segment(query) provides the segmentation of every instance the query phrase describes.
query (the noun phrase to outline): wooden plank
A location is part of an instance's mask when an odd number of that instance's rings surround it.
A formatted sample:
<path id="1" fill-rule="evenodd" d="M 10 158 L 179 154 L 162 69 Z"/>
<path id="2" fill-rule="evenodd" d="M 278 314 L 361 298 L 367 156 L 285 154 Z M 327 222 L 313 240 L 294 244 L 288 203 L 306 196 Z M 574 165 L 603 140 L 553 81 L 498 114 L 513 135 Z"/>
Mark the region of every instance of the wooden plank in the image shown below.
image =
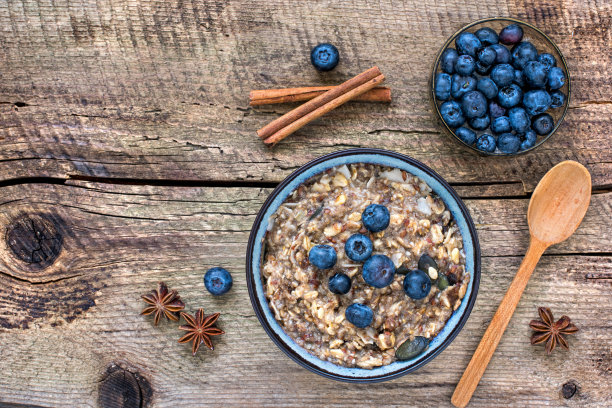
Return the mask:
<path id="1" fill-rule="evenodd" d="M 484 253 L 482 279 L 476 305 L 465 328 L 446 351 L 418 372 L 385 384 L 359 385 L 340 384 L 312 374 L 289 360 L 270 342 L 251 309 L 244 278 L 244 254 L 250 225 L 270 189 L 208 188 L 133 186 L 78 182 L 75 186 L 36 184 L 1 187 L 0 230 L 10 229 L 16 217 L 37 215 L 52 220 L 62 238 L 62 250 L 49 267 L 41 268 L 20 261 L 7 246 L 6 239 L 0 240 L 0 357 L 4 366 L 0 382 L 0 402 L 46 406 L 95 406 L 124 394 L 128 400 L 160 407 L 179 406 L 370 406 L 377 404 L 412 406 L 449 406 L 451 393 L 518 265 L 526 245 L 525 216 L 526 200 L 472 200 L 467 202 L 477 221 Z M 596 407 L 610 405 L 609 382 L 612 369 L 610 350 L 612 332 L 608 314 L 612 276 L 611 237 L 606 229 L 611 217 L 609 193 L 596 195 L 583 225 L 564 247 L 542 259 L 471 404 L 475 407 L 504 407 L 543 406 Z M 217 340 L 214 352 L 205 351 L 194 358 L 187 347 L 176 342 L 180 334 L 174 325 L 165 322 L 157 327 L 139 313 L 143 305 L 138 296 L 154 287 L 160 278 L 178 290 L 190 309 L 202 306 L 209 312 L 221 311 L 220 326 L 228 333 Z M 550 306 L 556 315 L 568 314 L 582 330 L 570 340 L 571 349 L 546 356 L 542 347 L 530 347 L 528 322 L 536 316 L 536 306 Z M 205 292 L 201 278 L 206 268 L 219 265 L 232 270 L 235 281 L 232 291 L 224 297 L 214 299 Z M 564 399 L 560 388 L 569 381 L 579 386 L 572 399 Z M 508 236 L 505 244 L 496 234 Z"/>
<path id="2" fill-rule="evenodd" d="M 81 176 L 178 180 L 279 181 L 301 164 L 322 154 L 349 147 L 382 147 L 405 153 L 430 165 L 451 182 L 522 184 L 530 192 L 546 170 L 563 159 L 573 159 L 585 164 L 592 174 L 595 189 L 612 185 L 612 150 L 611 141 L 612 92 L 610 54 L 612 10 L 605 1 L 582 2 L 549 0 L 506 1 L 476 4 L 465 0 L 440 1 L 412 0 L 399 4 L 387 0 L 313 4 L 282 1 L 117 1 L 85 1 L 76 5 L 68 1 L 31 0 L 0 3 L 1 80 L 0 85 L 0 179 Z M 552 36 L 569 60 L 574 91 L 570 110 L 558 133 L 533 153 L 513 158 L 484 158 L 464 149 L 446 136 L 435 119 L 427 91 L 431 65 L 439 48 L 446 38 L 469 21 L 494 15 L 515 16 L 533 23 Z M 255 137 L 255 130 L 288 110 L 290 106 L 249 108 L 247 98 L 250 89 L 339 83 L 376 63 L 381 68 L 394 92 L 392 105 L 349 103 L 306 127 L 271 150 Z M 307 61 L 310 48 L 323 40 L 338 45 L 342 60 L 336 71 L 318 74 Z"/>

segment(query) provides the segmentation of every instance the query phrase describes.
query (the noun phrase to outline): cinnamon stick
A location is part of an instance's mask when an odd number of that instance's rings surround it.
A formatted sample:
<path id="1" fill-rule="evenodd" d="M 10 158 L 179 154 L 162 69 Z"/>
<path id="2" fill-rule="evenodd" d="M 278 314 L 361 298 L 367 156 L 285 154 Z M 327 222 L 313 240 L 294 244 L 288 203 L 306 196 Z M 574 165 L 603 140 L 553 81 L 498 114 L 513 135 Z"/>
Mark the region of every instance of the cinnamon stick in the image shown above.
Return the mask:
<path id="1" fill-rule="evenodd" d="M 313 99 L 288 112 L 257 131 L 258 136 L 263 139 L 266 139 L 287 126 L 293 123 L 304 116 L 321 107 L 342 95 L 356 88 L 381 75 L 382 75 L 377 66 L 369 69 Z M 374 87 L 366 88 L 366 91 Z"/>
<path id="2" fill-rule="evenodd" d="M 380 74 L 374 78 L 344 93 L 310 112 L 277 131 L 265 139 L 264 143 L 271 145 L 275 144 L 313 120 L 318 118 L 328 112 L 356 97 L 359 96 L 383 82 L 385 78 L 384 75 Z M 332 92 L 334 90 L 331 90 L 326 93 Z"/>
<path id="3" fill-rule="evenodd" d="M 257 106 L 261 105 L 287 103 L 311 100 L 336 86 L 320 86 L 318 87 L 306 87 L 278 89 L 252 90 L 249 95 L 249 102 L 250 106 Z M 376 87 L 352 100 L 357 101 L 391 103 L 391 89 L 387 87 Z"/>

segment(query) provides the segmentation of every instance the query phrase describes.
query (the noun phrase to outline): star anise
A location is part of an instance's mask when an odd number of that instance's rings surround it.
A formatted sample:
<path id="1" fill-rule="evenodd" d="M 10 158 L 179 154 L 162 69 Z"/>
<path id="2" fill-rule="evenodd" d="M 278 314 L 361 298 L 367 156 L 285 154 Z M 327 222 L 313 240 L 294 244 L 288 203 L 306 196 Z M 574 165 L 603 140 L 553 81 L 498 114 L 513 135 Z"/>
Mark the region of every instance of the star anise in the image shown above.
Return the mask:
<path id="1" fill-rule="evenodd" d="M 210 337 L 223 334 L 225 332 L 214 326 L 221 313 L 216 313 L 211 315 L 205 316 L 202 307 L 196 311 L 195 317 L 182 311 L 181 315 L 185 320 L 188 325 L 179 326 L 179 329 L 187 331 L 188 332 L 177 341 L 180 343 L 193 342 L 192 347 L 192 352 L 194 356 L 198 350 L 201 343 L 203 343 L 212 351 L 214 348 Z"/>
<path id="2" fill-rule="evenodd" d="M 531 344 L 534 345 L 546 342 L 546 347 L 545 347 L 547 354 L 550 354 L 559 343 L 562 347 L 569 350 L 569 347 L 564 335 L 573 334 L 580 330 L 573 324 L 572 324 L 569 317 L 564 315 L 556 322 L 554 322 L 553 314 L 549 308 L 539 307 L 538 312 L 541 320 L 532 320 L 529 325 L 534 331 L 535 331 L 531 338 Z"/>
<path id="3" fill-rule="evenodd" d="M 154 325 L 157 325 L 162 315 L 165 315 L 168 320 L 179 321 L 178 311 L 179 313 L 185 306 L 177 292 L 174 290 L 169 291 L 165 283 L 159 281 L 157 290 L 153 290 L 149 293 L 140 297 L 149 305 L 140 313 L 143 315 L 147 315 L 154 314 Z"/>

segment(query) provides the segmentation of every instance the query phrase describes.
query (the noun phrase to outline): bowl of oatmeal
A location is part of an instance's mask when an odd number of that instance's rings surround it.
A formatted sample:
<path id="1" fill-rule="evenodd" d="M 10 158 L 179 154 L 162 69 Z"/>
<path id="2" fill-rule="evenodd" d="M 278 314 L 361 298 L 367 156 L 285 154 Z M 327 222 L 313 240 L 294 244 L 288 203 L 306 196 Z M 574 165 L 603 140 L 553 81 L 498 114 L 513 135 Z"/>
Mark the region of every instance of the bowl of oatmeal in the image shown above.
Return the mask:
<path id="1" fill-rule="evenodd" d="M 480 276 L 480 251 L 475 227 L 467 209 L 455 191 L 437 173 L 418 161 L 394 152 L 377 149 L 352 149 L 332 153 L 311 161 L 287 177 L 270 195 L 263 205 L 253 225 L 247 248 L 247 281 L 252 305 L 264 329 L 279 348 L 300 365 L 325 377 L 348 382 L 372 382 L 392 379 L 417 369 L 433 359 L 455 338 L 468 318 L 476 298 Z M 355 248 L 366 251 L 356 255 Z M 383 212 L 372 212 L 373 207 Z"/>

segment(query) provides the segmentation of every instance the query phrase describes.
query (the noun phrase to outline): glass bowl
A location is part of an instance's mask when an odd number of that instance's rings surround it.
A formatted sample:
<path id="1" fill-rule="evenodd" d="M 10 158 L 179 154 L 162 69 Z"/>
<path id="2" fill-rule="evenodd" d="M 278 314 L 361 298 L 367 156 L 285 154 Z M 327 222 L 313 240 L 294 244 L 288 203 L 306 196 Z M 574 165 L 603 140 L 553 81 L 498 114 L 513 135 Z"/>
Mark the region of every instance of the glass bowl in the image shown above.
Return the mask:
<path id="1" fill-rule="evenodd" d="M 566 61 L 557 45 L 544 33 L 533 25 L 513 18 L 503 17 L 495 17 L 475 21 L 463 27 L 449 38 L 442 47 L 435 60 L 430 81 L 431 96 L 436 113 L 445 128 L 458 142 L 483 155 L 506 156 L 511 156 L 526 153 L 538 147 L 554 134 L 562 122 L 568 109 L 571 94 L 570 87 L 570 74 Z M 473 145 L 469 145 L 457 136 L 454 129 L 447 125 L 442 118 L 439 106 L 445 101 L 438 101 L 435 96 L 435 77 L 441 71 L 440 64 L 442 53 L 448 48 L 453 48 L 457 37 L 464 32 L 473 32 L 484 27 L 488 27 L 499 33 L 501 29 L 510 24 L 517 24 L 522 28 L 524 33 L 522 41 L 529 41 L 535 46 L 539 53 L 549 53 L 554 56 L 557 61 L 557 66 L 563 69 L 566 75 L 566 82 L 560 90 L 566 95 L 565 105 L 557 108 L 551 108 L 545 112 L 552 116 L 555 122 L 552 131 L 545 135 L 537 136 L 536 143 L 530 148 L 513 153 L 503 153 L 497 149 L 493 152 L 486 152 L 478 149 Z M 483 131 L 476 131 L 477 137 L 484 133 L 493 134 L 489 128 Z M 480 78 L 479 74 L 473 73 L 475 77 Z M 510 50 L 512 46 L 507 46 Z"/>

